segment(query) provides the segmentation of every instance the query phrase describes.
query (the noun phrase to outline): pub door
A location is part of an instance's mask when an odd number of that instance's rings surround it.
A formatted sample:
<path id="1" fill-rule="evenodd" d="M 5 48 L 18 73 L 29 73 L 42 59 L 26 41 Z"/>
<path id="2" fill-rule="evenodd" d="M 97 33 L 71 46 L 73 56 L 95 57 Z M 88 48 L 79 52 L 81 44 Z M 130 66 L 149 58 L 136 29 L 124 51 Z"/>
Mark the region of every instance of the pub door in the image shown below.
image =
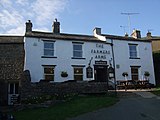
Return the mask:
<path id="1" fill-rule="evenodd" d="M 107 82 L 108 80 L 107 70 L 107 66 L 99 65 L 95 65 L 94 67 L 94 71 L 95 81 L 100 82 Z"/>

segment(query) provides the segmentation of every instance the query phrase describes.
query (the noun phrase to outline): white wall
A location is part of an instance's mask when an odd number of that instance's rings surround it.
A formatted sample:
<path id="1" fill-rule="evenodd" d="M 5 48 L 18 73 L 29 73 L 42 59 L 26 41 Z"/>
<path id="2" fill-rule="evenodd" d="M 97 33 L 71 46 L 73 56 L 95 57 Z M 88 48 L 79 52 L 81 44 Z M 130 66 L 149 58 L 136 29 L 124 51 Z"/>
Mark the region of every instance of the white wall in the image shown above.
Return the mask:
<path id="1" fill-rule="evenodd" d="M 84 74 L 83 79 L 86 80 L 90 80 L 86 78 L 86 67 L 88 67 L 88 64 L 92 56 L 94 58 L 93 59 L 91 63 L 91 67 L 94 68 L 95 61 L 103 60 L 108 62 L 108 65 L 112 57 L 112 49 L 110 44 L 106 44 L 101 42 L 89 42 L 79 41 L 83 43 L 83 57 L 86 59 L 72 59 L 73 55 L 73 43 L 71 42 L 77 42 L 77 41 L 71 40 L 57 40 L 53 39 L 54 42 L 55 40 L 55 57 L 58 57 L 56 58 L 41 58 L 42 55 L 43 57 L 43 39 L 37 38 L 35 38 L 25 37 L 25 65 L 24 69 L 29 71 L 30 69 L 32 82 L 38 82 L 40 79 L 44 79 L 43 72 L 43 66 L 41 65 L 56 65 L 55 70 L 55 82 L 60 82 L 68 80 L 73 80 L 73 69 L 72 65 L 84 65 L 83 74 Z M 129 74 L 128 79 L 131 79 L 131 67 L 129 66 L 141 66 L 140 69 L 139 79 L 141 79 L 143 74 L 145 70 L 150 72 L 150 82 L 155 84 L 154 71 L 153 67 L 152 54 L 151 43 L 149 42 L 132 41 L 118 40 L 113 40 L 114 53 L 115 59 L 115 65 L 119 65 L 121 67 L 115 69 L 116 73 L 116 80 L 124 80 L 124 78 L 122 75 L 123 72 L 128 72 Z M 140 59 L 129 59 L 129 48 L 128 43 L 138 44 L 138 54 Z M 94 57 L 98 54 L 94 53 L 90 53 L 92 49 L 97 50 L 105 50 L 110 51 L 110 54 L 104 54 L 106 55 L 106 59 L 97 59 Z M 68 73 L 68 77 L 66 78 L 61 77 L 61 71 L 67 71 Z M 97 43 L 99 45 L 103 45 L 103 48 L 97 47 L 96 48 Z M 111 43 L 111 40 L 108 39 L 107 42 Z M 97 55 L 101 55 L 103 54 L 99 54 Z M 113 65 L 113 61 L 112 59 L 112 63 Z"/>
<path id="2" fill-rule="evenodd" d="M 78 42 L 76 41 L 72 40 L 57 40 L 53 39 L 54 42 L 55 40 L 55 57 L 58 57 L 56 58 L 41 58 L 42 55 L 43 57 L 43 39 L 25 37 L 25 65 L 24 69 L 29 71 L 30 69 L 32 82 L 37 82 L 41 79 L 44 79 L 43 74 L 43 66 L 41 65 L 56 65 L 55 70 L 55 82 L 61 82 L 67 80 L 73 80 L 73 69 L 72 65 L 84 65 L 83 74 L 84 74 L 83 79 L 86 80 L 93 80 L 91 79 L 86 78 L 86 67 L 88 67 L 88 64 L 92 56 L 93 58 L 93 59 L 91 63 L 91 67 L 94 68 L 93 66 L 95 63 L 95 61 L 103 60 L 104 61 L 109 61 L 112 57 L 110 44 L 106 44 L 101 42 L 100 43 L 96 42 L 89 42 L 79 41 L 79 42 L 83 43 L 83 57 L 86 59 L 72 59 L 73 55 L 73 43 L 71 42 Z M 106 50 L 110 51 L 110 54 L 104 54 L 106 55 L 106 59 L 97 59 L 95 58 L 96 54 L 91 52 L 92 49 L 97 50 Z M 67 71 L 68 75 L 68 77 L 66 78 L 61 77 L 61 71 Z M 103 48 L 100 48 L 96 47 L 96 44 L 100 44 L 101 46 L 103 43 Z M 97 55 L 101 55 L 103 54 L 99 54 Z"/>
<path id="3" fill-rule="evenodd" d="M 147 71 L 151 74 L 150 75 L 149 79 L 151 83 L 155 84 L 154 69 L 153 65 L 152 52 L 151 44 L 150 42 L 132 41 L 117 40 L 113 40 L 114 44 L 115 61 L 116 65 L 120 65 L 120 68 L 116 68 L 116 80 L 124 80 L 124 77 L 122 75 L 123 72 L 128 72 L 129 75 L 128 78 L 129 79 L 131 80 L 131 67 L 129 66 L 142 66 L 139 69 L 139 78 L 140 80 L 143 79 L 144 72 Z M 138 56 L 141 59 L 130 59 L 129 52 L 129 45 L 127 44 L 138 44 L 137 48 Z"/>

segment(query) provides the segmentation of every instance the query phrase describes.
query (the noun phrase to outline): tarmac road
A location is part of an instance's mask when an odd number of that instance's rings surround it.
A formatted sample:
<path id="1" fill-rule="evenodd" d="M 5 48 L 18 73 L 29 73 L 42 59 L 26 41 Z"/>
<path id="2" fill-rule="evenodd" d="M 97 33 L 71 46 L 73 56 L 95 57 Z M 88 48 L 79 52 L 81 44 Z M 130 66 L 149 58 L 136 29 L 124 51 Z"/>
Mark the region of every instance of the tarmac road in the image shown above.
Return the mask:
<path id="1" fill-rule="evenodd" d="M 150 98 L 146 98 L 138 96 L 135 96 L 131 97 L 125 97 L 121 98 L 119 102 L 116 104 L 110 107 L 101 109 L 96 111 L 84 114 L 79 116 L 75 118 L 69 119 L 72 120 L 160 120 L 160 99 L 159 99 L 155 97 Z"/>

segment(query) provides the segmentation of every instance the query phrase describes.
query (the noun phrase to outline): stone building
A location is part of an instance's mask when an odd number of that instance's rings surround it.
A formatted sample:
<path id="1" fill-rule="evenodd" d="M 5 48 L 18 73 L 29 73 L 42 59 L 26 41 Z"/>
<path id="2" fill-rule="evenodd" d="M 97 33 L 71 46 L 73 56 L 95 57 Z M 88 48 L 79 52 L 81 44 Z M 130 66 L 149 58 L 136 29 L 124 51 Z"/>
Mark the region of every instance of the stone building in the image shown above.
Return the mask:
<path id="1" fill-rule="evenodd" d="M 147 35 L 145 35 L 147 36 L 143 38 L 146 40 L 146 39 L 152 41 L 152 49 L 153 55 L 154 67 L 155 75 L 156 85 L 160 85 L 160 36 L 154 36 L 151 34 L 152 33 L 148 31 Z"/>
<path id="2" fill-rule="evenodd" d="M 0 36 L 0 105 L 5 105 L 11 102 L 12 101 L 14 101 L 18 95 L 19 90 L 19 82 L 21 75 L 23 71 L 24 63 L 24 49 L 23 36 Z M 12 96 L 13 95 L 15 96 Z"/>
<path id="3" fill-rule="evenodd" d="M 154 36 L 150 33 L 152 32 L 147 31 L 149 32 L 147 34 L 145 38 L 144 36 L 145 41 L 147 39 L 152 41 L 152 51 L 155 53 L 160 52 L 160 36 Z"/>

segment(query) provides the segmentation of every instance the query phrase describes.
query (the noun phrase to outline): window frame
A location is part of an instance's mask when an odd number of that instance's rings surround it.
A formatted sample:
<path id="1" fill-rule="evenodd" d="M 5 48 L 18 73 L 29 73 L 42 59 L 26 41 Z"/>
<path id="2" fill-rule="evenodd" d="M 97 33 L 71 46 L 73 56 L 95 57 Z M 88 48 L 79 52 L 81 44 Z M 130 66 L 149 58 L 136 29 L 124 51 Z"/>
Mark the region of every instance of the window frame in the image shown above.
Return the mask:
<path id="1" fill-rule="evenodd" d="M 79 81 L 83 81 L 84 71 L 84 67 L 86 66 L 73 66 L 73 76 L 74 80 Z M 78 73 L 75 74 L 75 69 L 81 69 L 82 72 L 80 74 Z M 74 76 L 81 76 L 82 79 L 77 79 L 79 80 L 75 79 L 76 77 Z"/>
<path id="2" fill-rule="evenodd" d="M 74 58 L 77 59 L 75 58 L 79 59 L 83 59 L 83 43 L 75 42 L 71 43 L 73 44 L 73 57 L 71 58 Z M 81 50 L 75 49 L 74 48 L 75 45 L 80 45 L 81 46 Z M 76 56 L 75 54 L 76 52 L 80 52 L 81 56 Z"/>
<path id="3" fill-rule="evenodd" d="M 42 65 L 43 67 L 43 77 L 45 81 L 53 81 L 55 80 L 55 65 Z M 53 69 L 53 73 L 45 73 L 45 68 L 48 68 Z M 54 78 L 52 80 L 50 79 L 46 79 L 47 74 L 48 76 L 52 76 Z"/>
<path id="4" fill-rule="evenodd" d="M 133 44 L 129 43 L 128 46 L 129 44 L 129 58 L 132 59 L 140 59 L 138 56 L 138 44 Z M 132 48 L 131 50 L 131 47 L 136 47 L 134 49 Z"/>
<path id="5" fill-rule="evenodd" d="M 139 80 L 139 75 L 140 71 L 138 70 L 140 70 L 140 66 L 130 66 L 131 68 L 131 76 L 132 80 Z M 137 72 L 136 73 L 132 72 L 133 70 L 134 68 Z M 136 75 L 137 79 L 132 79 L 135 78 Z"/>
<path id="6" fill-rule="evenodd" d="M 55 57 L 55 41 L 48 41 L 44 40 L 43 43 L 43 56 L 46 57 Z M 52 48 L 45 48 L 45 43 L 49 43 L 54 45 L 53 46 Z M 53 53 L 53 55 L 47 55 L 45 54 L 45 50 L 52 51 Z"/>

